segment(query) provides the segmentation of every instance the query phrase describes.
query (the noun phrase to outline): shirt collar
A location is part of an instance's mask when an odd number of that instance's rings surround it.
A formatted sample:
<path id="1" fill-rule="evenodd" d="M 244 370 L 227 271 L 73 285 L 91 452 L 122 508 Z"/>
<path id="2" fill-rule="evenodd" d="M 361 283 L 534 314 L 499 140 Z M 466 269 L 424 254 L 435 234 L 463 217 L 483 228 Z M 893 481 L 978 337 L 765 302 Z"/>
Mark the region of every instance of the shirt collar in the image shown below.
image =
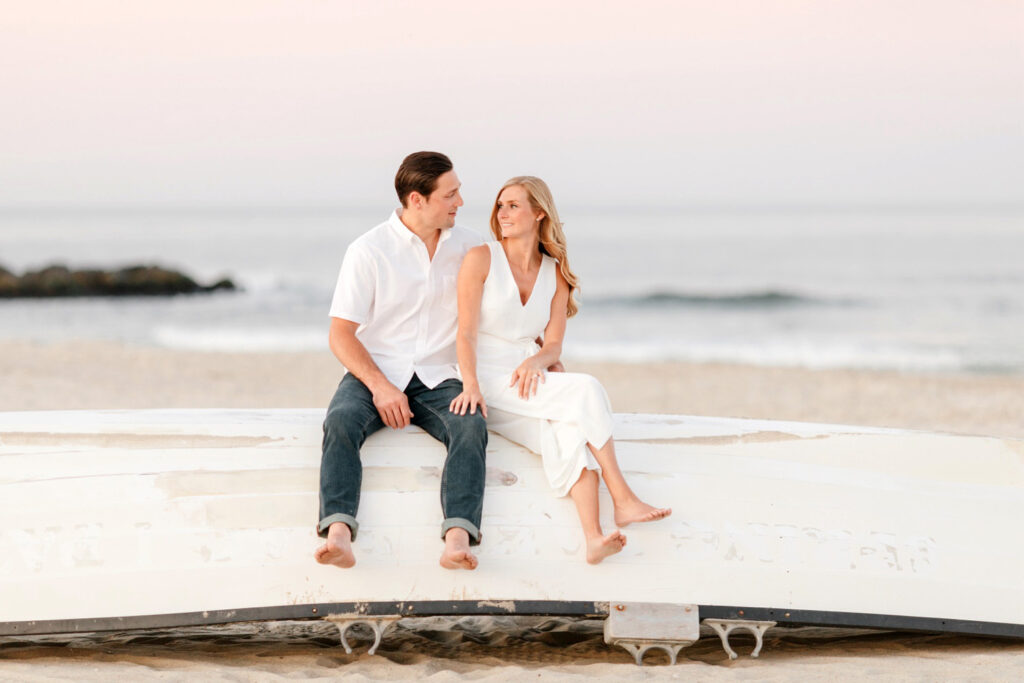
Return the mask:
<path id="1" fill-rule="evenodd" d="M 400 208 L 393 211 L 388 221 L 389 224 L 400 237 L 411 244 L 414 244 L 420 241 L 417 235 L 413 232 L 401 221 L 400 216 L 402 209 Z M 453 229 L 442 229 L 439 239 L 439 245 L 449 239 Z"/>
<path id="2" fill-rule="evenodd" d="M 407 228 L 400 218 L 401 209 L 396 209 L 391 215 L 388 222 L 400 239 L 413 244 L 418 238 L 412 231 Z"/>

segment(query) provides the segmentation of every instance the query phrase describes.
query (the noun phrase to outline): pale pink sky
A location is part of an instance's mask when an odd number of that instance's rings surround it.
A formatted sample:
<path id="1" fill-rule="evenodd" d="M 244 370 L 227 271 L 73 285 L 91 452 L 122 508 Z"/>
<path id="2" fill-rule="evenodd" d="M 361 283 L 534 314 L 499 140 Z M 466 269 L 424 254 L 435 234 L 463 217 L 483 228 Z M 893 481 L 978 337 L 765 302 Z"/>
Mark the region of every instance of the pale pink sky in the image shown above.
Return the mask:
<path id="1" fill-rule="evenodd" d="M 393 172 L 405 152 L 435 148 L 451 154 L 470 195 L 488 202 L 502 179 L 524 173 L 543 175 L 568 202 L 604 204 L 1003 204 L 1024 202 L 1024 2 L 974 0 L 618 2 L 408 2 L 246 1 L 102 2 L 33 0 L 6 7 L 0 28 L 0 204 L 390 204 Z"/>

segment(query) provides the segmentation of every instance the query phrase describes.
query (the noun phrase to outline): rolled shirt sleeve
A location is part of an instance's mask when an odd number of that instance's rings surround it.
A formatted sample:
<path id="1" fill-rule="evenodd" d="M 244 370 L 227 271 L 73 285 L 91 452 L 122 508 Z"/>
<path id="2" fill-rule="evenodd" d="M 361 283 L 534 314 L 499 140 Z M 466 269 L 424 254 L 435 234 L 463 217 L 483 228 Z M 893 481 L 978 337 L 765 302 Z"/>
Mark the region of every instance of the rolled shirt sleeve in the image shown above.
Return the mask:
<path id="1" fill-rule="evenodd" d="M 371 313 L 374 299 L 376 280 L 375 265 L 371 256 L 363 246 L 357 242 L 349 246 L 343 259 L 330 309 L 330 317 L 341 318 L 361 325 L 367 322 Z"/>

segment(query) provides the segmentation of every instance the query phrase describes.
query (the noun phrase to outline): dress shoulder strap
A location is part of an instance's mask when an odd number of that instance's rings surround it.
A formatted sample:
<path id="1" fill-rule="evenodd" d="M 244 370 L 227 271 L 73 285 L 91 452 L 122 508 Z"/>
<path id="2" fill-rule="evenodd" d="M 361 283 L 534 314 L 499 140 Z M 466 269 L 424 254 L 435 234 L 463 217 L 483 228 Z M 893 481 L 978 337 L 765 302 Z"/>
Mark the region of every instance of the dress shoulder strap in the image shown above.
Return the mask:
<path id="1" fill-rule="evenodd" d="M 531 297 L 531 299 L 547 301 L 549 304 L 557 289 L 557 278 L 556 274 L 557 262 L 555 259 L 545 254 L 543 257 L 540 271 L 534 288 L 536 295 Z"/>
<path id="2" fill-rule="evenodd" d="M 557 285 L 557 278 L 558 260 L 546 254 L 543 257 L 543 268 L 546 269 L 548 277 L 555 287 Z"/>
<path id="3" fill-rule="evenodd" d="M 512 279 L 504 252 L 500 241 L 491 241 L 486 243 L 490 251 L 490 264 L 486 281 L 492 284 L 496 291 L 504 291 L 508 286 L 508 281 Z"/>
<path id="4" fill-rule="evenodd" d="M 491 279 L 495 272 L 500 272 L 499 267 L 502 263 L 497 259 L 504 258 L 501 252 L 501 243 L 496 241 L 490 241 L 485 244 L 488 246 L 490 253 L 490 264 L 487 279 Z"/>

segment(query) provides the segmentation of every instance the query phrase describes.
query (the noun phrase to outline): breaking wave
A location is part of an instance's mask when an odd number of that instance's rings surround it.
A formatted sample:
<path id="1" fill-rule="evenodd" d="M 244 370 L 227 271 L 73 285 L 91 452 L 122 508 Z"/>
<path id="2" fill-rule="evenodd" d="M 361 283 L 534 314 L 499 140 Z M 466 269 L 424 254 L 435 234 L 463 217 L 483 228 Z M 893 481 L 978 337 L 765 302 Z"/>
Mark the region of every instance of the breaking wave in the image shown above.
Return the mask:
<path id="1" fill-rule="evenodd" d="M 638 295 L 619 297 L 611 296 L 597 297 L 585 300 L 588 306 L 600 306 L 632 307 L 636 306 L 655 307 L 689 307 L 738 309 L 747 308 L 777 308 L 803 306 L 855 306 L 860 302 L 850 299 L 833 299 L 808 296 L 782 290 L 763 290 L 759 291 L 713 294 L 666 291 L 655 291 Z"/>

